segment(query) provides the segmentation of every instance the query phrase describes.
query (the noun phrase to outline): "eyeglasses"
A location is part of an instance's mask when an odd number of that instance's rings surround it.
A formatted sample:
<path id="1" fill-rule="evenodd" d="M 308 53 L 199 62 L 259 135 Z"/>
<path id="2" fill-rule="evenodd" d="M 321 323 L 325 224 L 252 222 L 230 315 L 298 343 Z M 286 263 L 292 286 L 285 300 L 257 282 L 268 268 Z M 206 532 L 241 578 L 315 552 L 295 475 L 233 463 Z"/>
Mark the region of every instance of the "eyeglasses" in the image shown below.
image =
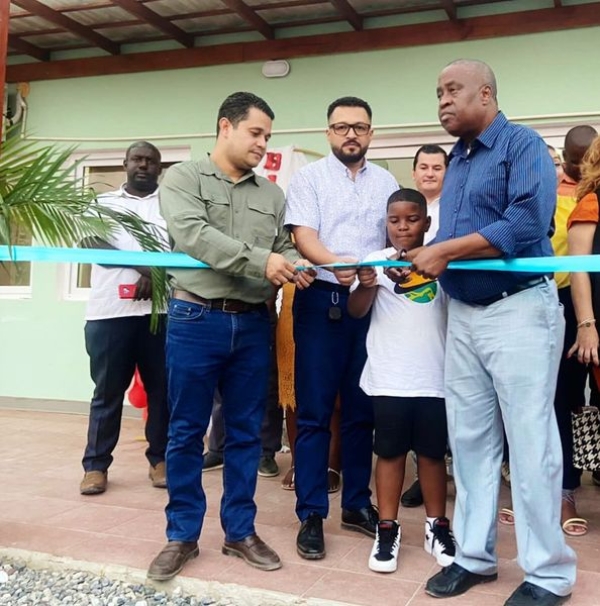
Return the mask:
<path id="1" fill-rule="evenodd" d="M 329 127 L 335 134 L 341 136 L 346 136 L 349 132 L 351 128 L 357 136 L 362 136 L 366 135 L 370 132 L 371 128 L 371 124 L 361 123 L 350 124 L 344 123 L 337 123 L 333 124 L 330 124 Z"/>

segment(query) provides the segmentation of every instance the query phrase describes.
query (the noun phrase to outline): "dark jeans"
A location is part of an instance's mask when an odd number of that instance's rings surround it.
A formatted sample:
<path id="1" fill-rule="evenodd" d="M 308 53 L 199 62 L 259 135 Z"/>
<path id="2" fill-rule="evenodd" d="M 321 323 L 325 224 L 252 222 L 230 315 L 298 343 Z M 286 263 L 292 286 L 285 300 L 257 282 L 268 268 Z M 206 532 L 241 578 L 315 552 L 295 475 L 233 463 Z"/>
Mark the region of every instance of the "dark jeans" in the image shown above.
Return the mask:
<path id="1" fill-rule="evenodd" d="M 279 403 L 278 374 L 276 346 L 276 337 L 277 315 L 275 309 L 270 313 L 271 329 L 271 365 L 265 415 L 262 423 L 260 436 L 262 452 L 261 456 L 273 456 L 282 448 L 283 410 Z M 208 450 L 222 456 L 225 442 L 225 431 L 222 412 L 222 400 L 220 391 L 216 390 L 211 417 L 212 424 L 208 440 Z"/>
<path id="2" fill-rule="evenodd" d="M 579 362 L 576 357 L 567 358 L 567 353 L 575 342 L 577 334 L 577 323 L 572 300 L 570 287 L 558 289 L 559 299 L 564 308 L 565 320 L 565 340 L 558 375 L 555 402 L 555 410 L 560 436 L 563 454 L 563 480 L 562 489 L 567 490 L 573 490 L 580 486 L 581 470 L 576 469 L 573 465 L 573 440 L 571 412 L 577 408 L 585 405 L 585 388 L 589 373 L 588 368 Z"/>
<path id="3" fill-rule="evenodd" d="M 221 522 L 227 541 L 239 541 L 254 533 L 256 506 L 254 501 L 260 452 L 260 428 L 264 415 L 270 363 L 270 330 L 267 310 L 242 313 L 228 313 L 174 299 L 170 301 L 166 349 L 170 412 L 169 439 L 166 456 L 169 498 L 166 509 L 168 541 L 196 541 L 200 534 L 206 509 L 206 497 L 202 487 L 203 441 L 210 418 L 215 390 L 218 384 L 221 388 L 225 431 L 223 489 L 220 512 Z"/>
<path id="4" fill-rule="evenodd" d="M 157 334 L 150 333 L 150 315 L 88 321 L 85 326 L 85 341 L 90 360 L 90 372 L 95 388 L 90 409 L 88 440 L 82 463 L 85 471 L 107 470 L 113 460 L 112 453 L 117 444 L 120 432 L 124 395 L 130 385 L 137 365 L 148 397 L 148 415 L 145 430 L 148 447 L 145 455 L 153 466 L 164 460 L 167 441 L 168 415 L 164 345 L 165 341 L 164 319 Z"/>
<path id="5" fill-rule="evenodd" d="M 320 282 L 308 289 L 296 291 L 293 304 L 295 353 L 295 389 L 297 408 L 297 434 L 295 456 L 296 513 L 302 522 L 312 511 L 326 518 L 329 507 L 327 474 L 330 439 L 330 424 L 336 397 L 339 392 L 341 403 L 341 445 L 343 481 L 341 504 L 344 509 L 357 510 L 369 505 L 371 493 L 369 486 L 372 465 L 374 420 L 371 399 L 359 388 L 359 380 L 366 358 L 366 335 L 369 323 L 369 316 L 359 320 L 349 317 L 346 310 L 348 294 L 342 291 L 333 293 L 326 290 Z M 330 320 L 328 313 L 336 300 L 342 316 L 339 320 Z"/>

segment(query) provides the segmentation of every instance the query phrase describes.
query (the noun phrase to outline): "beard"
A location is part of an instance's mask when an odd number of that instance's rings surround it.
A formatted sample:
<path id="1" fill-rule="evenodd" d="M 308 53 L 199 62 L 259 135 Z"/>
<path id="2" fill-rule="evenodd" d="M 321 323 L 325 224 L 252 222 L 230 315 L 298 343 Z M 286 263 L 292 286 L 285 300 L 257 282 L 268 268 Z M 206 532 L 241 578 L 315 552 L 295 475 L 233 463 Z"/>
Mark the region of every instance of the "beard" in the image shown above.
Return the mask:
<path id="1" fill-rule="evenodd" d="M 344 146 L 338 147 L 332 147 L 332 151 L 336 158 L 341 162 L 346 165 L 355 164 L 363 160 L 366 154 L 368 148 L 360 146 L 361 145 L 355 142 L 355 146 L 358 146 L 358 150 L 351 152 L 344 148 Z"/>
<path id="2" fill-rule="evenodd" d="M 131 186 L 137 190 L 141 192 L 150 193 L 154 191 L 157 187 L 158 183 L 156 179 L 138 179 L 134 176 L 130 181 Z"/>

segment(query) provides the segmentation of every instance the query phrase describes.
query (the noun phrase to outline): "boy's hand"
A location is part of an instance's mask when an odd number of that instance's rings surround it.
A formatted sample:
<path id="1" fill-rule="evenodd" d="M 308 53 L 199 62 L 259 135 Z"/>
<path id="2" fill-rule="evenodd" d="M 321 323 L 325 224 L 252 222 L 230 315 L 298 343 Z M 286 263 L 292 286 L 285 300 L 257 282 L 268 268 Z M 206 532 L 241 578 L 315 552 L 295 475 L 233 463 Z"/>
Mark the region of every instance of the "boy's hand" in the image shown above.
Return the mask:
<path id="1" fill-rule="evenodd" d="M 411 271 L 410 267 L 385 267 L 384 270 L 384 274 L 393 282 L 397 284 L 401 284 L 407 281 L 410 275 Z"/>
<path id="2" fill-rule="evenodd" d="M 334 268 L 333 272 L 337 280 L 341 285 L 346 286 L 351 286 L 353 283 L 357 274 L 357 267 L 347 267 L 345 268 Z M 351 257 L 341 257 L 335 260 L 340 263 L 358 263 L 358 259 Z"/>
<path id="3" fill-rule="evenodd" d="M 377 273 L 374 267 L 370 267 L 360 267 L 357 272 L 358 278 L 360 285 L 366 288 L 372 288 L 377 286 Z"/>
<path id="4" fill-rule="evenodd" d="M 308 268 L 298 272 L 294 277 L 292 281 L 296 284 L 297 288 L 302 289 L 306 288 L 310 286 L 314 280 L 316 276 L 316 270 L 309 267 L 311 264 L 308 260 L 304 259 L 298 259 L 294 264 L 295 266 L 300 267 L 308 267 Z"/>
<path id="5" fill-rule="evenodd" d="M 393 282 L 397 284 L 401 284 L 409 278 L 411 271 L 410 265 L 405 267 L 384 267 L 384 274 Z M 408 253 L 404 250 L 401 250 L 388 257 L 388 260 L 397 260 L 404 259 Z"/>

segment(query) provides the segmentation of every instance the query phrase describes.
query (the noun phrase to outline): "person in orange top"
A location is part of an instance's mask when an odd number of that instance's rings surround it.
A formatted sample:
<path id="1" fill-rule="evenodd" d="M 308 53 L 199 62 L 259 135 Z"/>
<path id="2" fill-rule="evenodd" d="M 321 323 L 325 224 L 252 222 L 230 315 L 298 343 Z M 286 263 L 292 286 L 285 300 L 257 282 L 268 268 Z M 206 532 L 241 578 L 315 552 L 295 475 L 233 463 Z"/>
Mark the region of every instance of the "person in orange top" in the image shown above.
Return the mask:
<path id="1" fill-rule="evenodd" d="M 578 204 L 568 219 L 568 251 L 570 255 L 579 255 L 600 254 L 599 206 L 600 188 L 600 137 L 597 137 L 588 149 L 581 166 L 581 180 L 576 189 Z M 599 338 L 596 323 L 597 313 L 600 313 L 600 274 L 579 272 L 571 274 L 571 289 L 577 324 L 576 340 L 568 353 L 570 357 L 575 356 L 579 362 L 586 365 L 592 364 L 594 378 L 597 386 L 600 386 L 600 375 Z M 592 476 L 593 482 L 600 487 L 600 473 L 596 470 Z"/>
<path id="2" fill-rule="evenodd" d="M 563 353 L 560 364 L 554 405 L 560 434 L 563 453 L 563 474 L 561 516 L 561 523 L 564 533 L 571 536 L 581 536 L 587 532 L 587 521 L 578 515 L 574 498 L 575 491 L 580 485 L 581 472 L 573 466 L 573 443 L 571 411 L 584 405 L 586 400 L 585 389 L 589 373 L 587 368 L 568 358 L 567 353 L 573 342 L 577 331 L 577 323 L 574 312 L 568 273 L 556 272 L 555 277 L 558 288 L 559 299 L 564 307 L 566 326 Z M 563 154 L 564 160 L 564 174 L 558 185 L 557 196 L 557 205 L 554 217 L 555 227 L 552 243 L 556 257 L 567 255 L 567 221 L 570 215 L 577 206 L 576 187 L 581 178 L 580 163 L 588 148 L 598 133 L 593 127 L 586 125 L 572 127 L 566 134 Z"/>

